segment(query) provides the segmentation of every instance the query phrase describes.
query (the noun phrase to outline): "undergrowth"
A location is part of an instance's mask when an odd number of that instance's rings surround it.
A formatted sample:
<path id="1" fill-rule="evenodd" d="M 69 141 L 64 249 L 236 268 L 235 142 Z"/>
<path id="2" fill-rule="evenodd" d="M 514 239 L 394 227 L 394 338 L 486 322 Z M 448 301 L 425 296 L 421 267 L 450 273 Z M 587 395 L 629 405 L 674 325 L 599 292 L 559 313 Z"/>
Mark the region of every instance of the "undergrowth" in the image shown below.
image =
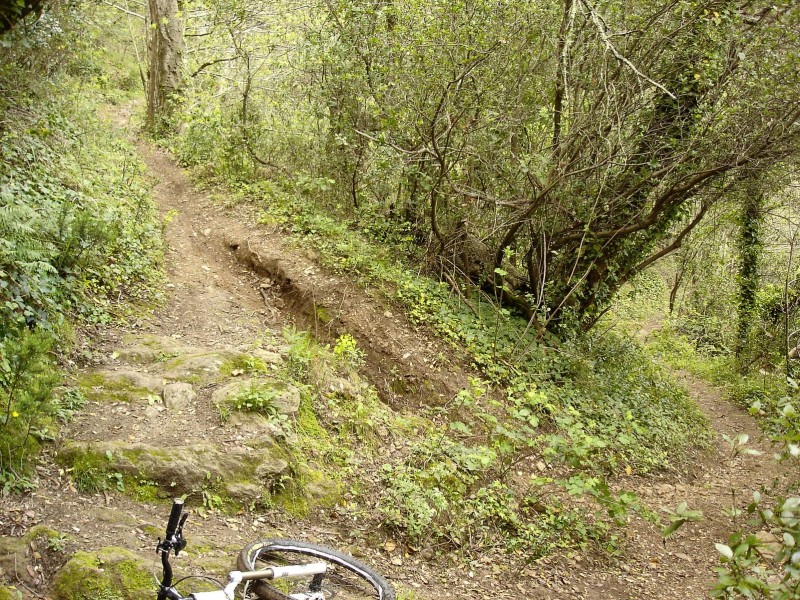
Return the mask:
<path id="1" fill-rule="evenodd" d="M 595 454 L 604 456 L 591 466 L 612 470 L 621 466 L 647 471 L 666 467 L 681 450 L 708 439 L 706 420 L 688 397 L 629 337 L 611 331 L 578 339 L 540 341 L 523 320 L 496 306 L 492 299 L 476 295 L 469 306 L 446 285 L 412 272 L 400 258 L 397 246 L 371 238 L 368 231 L 319 212 L 301 188 L 293 194 L 280 191 L 272 181 L 243 186 L 241 193 L 266 205 L 262 221 L 277 224 L 291 231 L 304 247 L 313 246 L 327 266 L 384 289 L 403 305 L 413 323 L 428 326 L 457 348 L 462 349 L 490 384 L 506 388 L 510 407 L 526 402 L 531 393 L 546 399 L 528 409 L 565 432 L 571 445 L 580 445 L 580 439 L 596 438 L 601 447 Z M 394 242 L 404 244 L 402 237 Z"/>
<path id="2" fill-rule="evenodd" d="M 129 311 L 129 301 L 151 306 L 157 299 L 152 287 L 160 272 L 160 228 L 144 175 L 144 168 L 133 147 L 97 116 L 107 100 L 119 101 L 132 84 L 129 71 L 110 69 L 106 49 L 93 41 L 105 25 L 72 12 L 75 7 L 63 6 L 41 17 L 35 24 L 6 35 L 0 50 L 0 288 L 0 474 L 6 491 L 27 487 L 29 460 L 35 452 L 35 438 L 46 439 L 43 433 L 59 410 L 51 392 L 57 380 L 57 362 L 69 351 L 72 324 L 107 323 Z"/>

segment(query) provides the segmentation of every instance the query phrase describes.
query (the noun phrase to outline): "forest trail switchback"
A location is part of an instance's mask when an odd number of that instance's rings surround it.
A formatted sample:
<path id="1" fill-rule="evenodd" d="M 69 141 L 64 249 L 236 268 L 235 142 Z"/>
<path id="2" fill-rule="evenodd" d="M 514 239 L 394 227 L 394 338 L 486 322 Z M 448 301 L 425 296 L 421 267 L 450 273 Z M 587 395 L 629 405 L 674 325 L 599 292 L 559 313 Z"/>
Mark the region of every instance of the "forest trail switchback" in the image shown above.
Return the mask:
<path id="1" fill-rule="evenodd" d="M 40 487 L 29 497 L 10 496 L 1 500 L 10 530 L 41 524 L 69 535 L 69 544 L 82 551 L 120 546 L 150 560 L 154 540 L 151 529 L 161 523 L 165 504 L 139 500 L 98 486 L 96 493 L 76 490 L 76 469 L 58 469 L 59 456 L 84 457 L 88 461 L 80 476 L 124 477 L 143 472 L 140 497 L 146 499 L 153 483 L 172 485 L 177 493 L 190 493 L 187 505 L 198 507 L 187 557 L 177 568 L 219 575 L 231 568 L 232 549 L 260 536 L 279 535 L 347 549 L 421 600 L 452 598 L 629 599 L 690 599 L 707 597 L 717 560 L 713 542 L 724 542 L 733 525 L 723 509 L 730 505 L 732 488 L 741 498 L 781 477 L 799 478 L 797 471 L 775 465 L 754 419 L 722 398 L 719 392 L 689 375 L 680 376 L 713 424 L 716 437 L 713 452 L 694 456 L 684 475 L 632 476 L 626 482 L 651 509 L 672 508 L 684 500 L 704 518 L 687 524 L 664 543 L 657 527 L 634 516 L 626 531 L 620 557 L 599 559 L 590 555 L 551 556 L 528 564 L 523 555 L 495 552 L 454 561 L 436 555 L 435 548 L 405 548 L 373 527 L 367 504 L 363 523 L 325 499 L 336 494 L 325 479 L 316 477 L 312 466 L 297 464 L 271 441 L 284 435 L 274 423 L 246 413 L 220 416 L 220 405 L 256 378 L 254 363 L 276 372 L 287 359 L 287 341 L 279 339 L 281 330 L 293 325 L 313 331 L 320 339 L 333 341 L 348 331 L 367 352 L 363 375 L 394 410 L 413 410 L 426 405 L 445 405 L 458 389 L 468 385 L 469 369 L 456 364 L 438 370 L 436 358 L 448 348 L 408 324 L 402 314 L 362 288 L 316 265 L 313 251 L 289 246 L 279 233 L 255 223 L 256 215 L 245 206 L 236 205 L 236 217 L 220 196 L 196 190 L 185 172 L 164 152 L 139 141 L 138 148 L 157 184 L 153 191 L 166 226 L 165 305 L 128 328 L 98 330 L 93 362 L 79 376 L 97 395 L 67 428 L 52 460 L 39 463 Z M 221 490 L 246 505 L 257 500 L 260 485 L 283 487 L 302 472 L 310 510 L 298 517 L 277 509 L 227 514 L 217 509 Z M 45 592 L 60 564 L 58 553 L 12 549 L 20 589 L 33 597 Z M 403 437 L 378 427 L 374 465 L 364 468 L 364 479 L 375 478 L 383 456 L 403 451 Z M 302 391 L 286 384 L 271 398 L 279 414 L 301 419 Z M 720 436 L 747 433 L 760 456 L 733 456 Z M 343 392 L 359 382 L 332 376 L 322 383 Z M 102 468 L 88 459 L 95 456 L 108 457 Z"/>

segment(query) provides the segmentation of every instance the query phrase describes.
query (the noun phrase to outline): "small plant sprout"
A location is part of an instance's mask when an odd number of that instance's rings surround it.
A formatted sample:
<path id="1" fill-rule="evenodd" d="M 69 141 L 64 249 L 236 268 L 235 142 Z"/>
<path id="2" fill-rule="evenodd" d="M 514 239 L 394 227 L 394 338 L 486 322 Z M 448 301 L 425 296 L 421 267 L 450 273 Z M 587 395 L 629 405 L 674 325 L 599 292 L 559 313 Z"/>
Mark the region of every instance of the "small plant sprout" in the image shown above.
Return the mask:
<path id="1" fill-rule="evenodd" d="M 349 368 L 356 371 L 364 363 L 365 357 L 365 352 L 358 348 L 356 339 L 352 335 L 345 333 L 338 338 L 333 350 L 334 354 L 343 367 Z"/>
<path id="2" fill-rule="evenodd" d="M 665 540 L 678 530 L 687 522 L 695 522 L 703 520 L 703 515 L 701 511 L 688 509 L 688 502 L 681 502 L 674 510 L 664 509 L 668 514 L 669 525 L 661 532 Z"/>
<path id="3" fill-rule="evenodd" d="M 733 437 L 723 434 L 722 436 L 725 441 L 731 448 L 733 456 L 744 455 L 755 456 L 762 455 L 761 451 L 746 446 L 749 440 L 749 435 L 746 433 L 741 433 Z"/>

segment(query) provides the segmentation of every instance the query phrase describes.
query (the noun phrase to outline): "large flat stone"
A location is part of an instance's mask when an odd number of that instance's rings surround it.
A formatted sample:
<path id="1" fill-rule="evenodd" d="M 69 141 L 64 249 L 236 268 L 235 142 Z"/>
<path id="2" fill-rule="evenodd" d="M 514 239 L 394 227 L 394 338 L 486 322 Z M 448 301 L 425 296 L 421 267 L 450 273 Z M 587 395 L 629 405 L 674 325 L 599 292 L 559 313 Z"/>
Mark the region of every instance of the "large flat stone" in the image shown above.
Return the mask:
<path id="1" fill-rule="evenodd" d="M 135 387 L 149 390 L 156 393 L 160 393 L 164 384 L 164 379 L 160 376 L 143 373 L 134 370 L 125 369 L 121 370 L 103 370 L 95 371 L 94 374 L 101 376 L 109 381 L 127 384 Z"/>
<path id="2" fill-rule="evenodd" d="M 174 494 L 186 493 L 196 489 L 207 483 L 209 476 L 213 479 L 246 481 L 252 479 L 256 480 L 261 476 L 256 473 L 265 474 L 276 467 L 262 467 L 265 463 L 282 465 L 286 463 L 278 452 L 268 447 L 252 448 L 243 445 L 231 448 L 222 448 L 206 443 L 182 446 L 158 447 L 142 443 L 131 443 L 117 440 L 85 443 L 72 441 L 67 442 L 61 452 L 62 456 L 69 458 L 86 453 L 102 457 L 107 460 L 109 470 L 137 477 L 143 476 L 158 483 Z"/>

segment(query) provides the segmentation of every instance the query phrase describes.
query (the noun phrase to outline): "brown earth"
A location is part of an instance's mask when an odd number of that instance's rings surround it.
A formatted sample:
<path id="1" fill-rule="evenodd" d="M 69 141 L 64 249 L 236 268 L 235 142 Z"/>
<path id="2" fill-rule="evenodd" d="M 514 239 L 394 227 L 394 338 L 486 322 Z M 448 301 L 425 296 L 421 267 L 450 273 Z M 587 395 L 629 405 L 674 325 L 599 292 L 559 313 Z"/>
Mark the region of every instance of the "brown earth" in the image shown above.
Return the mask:
<path id="1" fill-rule="evenodd" d="M 189 454 L 214 451 L 207 464 L 219 466 L 221 475 L 259 458 L 268 478 L 280 473 L 285 461 L 270 449 L 277 433 L 265 425 L 221 421 L 213 397 L 236 376 L 221 374 L 222 363 L 236 357 L 261 356 L 268 365 L 284 362 L 287 348 L 279 333 L 291 323 L 329 342 L 348 331 L 368 353 L 363 376 L 378 389 L 382 399 L 395 410 L 414 412 L 421 407 L 442 405 L 468 384 L 469 372 L 450 348 L 409 325 L 402 313 L 380 294 L 367 291 L 317 265 L 313 251 L 297 249 L 277 231 L 255 224 L 256 215 L 251 205 L 227 205 L 192 187 L 186 175 L 167 154 L 140 143 L 138 148 L 158 183 L 153 191 L 162 215 L 171 217 L 167 230 L 165 306 L 127 328 L 100 331 L 93 343 L 94 362 L 84 370 L 137 378 L 133 398 L 94 400 L 62 434 L 74 444 L 110 450 L 120 469 L 125 468 L 123 452 L 153 444 L 182 448 Z M 176 564 L 179 572 L 205 571 L 218 577 L 234 565 L 236 550 L 257 537 L 277 536 L 305 539 L 350 551 L 377 568 L 400 588 L 413 590 L 419 599 L 464 598 L 693 599 L 707 597 L 717 559 L 713 543 L 724 541 L 735 526 L 724 512 L 735 489 L 740 505 L 757 489 L 800 480 L 796 466 L 776 465 L 755 421 L 745 412 L 723 399 L 719 391 L 688 375 L 679 375 L 711 420 L 718 439 L 712 453 L 698 457 L 685 474 L 622 478 L 618 485 L 633 490 L 653 509 L 674 508 L 681 500 L 703 513 L 704 521 L 687 524 L 664 544 L 657 527 L 635 517 L 628 530 L 624 554 L 618 561 L 578 555 L 548 558 L 527 566 L 524 558 L 493 552 L 479 557 L 437 556 L 429 549 L 418 552 L 397 550 L 371 520 L 355 520 L 350 512 L 322 507 L 299 519 L 279 509 L 248 511 L 230 517 L 213 511 L 194 515 L 187 526 L 188 554 Z M 57 465 L 58 455 L 75 450 L 63 442 L 44 455 L 38 468 L 39 488 L 28 496 L 0 499 L 0 534 L 14 539 L 40 523 L 69 534 L 68 550 L 90 550 L 115 544 L 154 558 L 154 531 L 162 529 L 167 504 L 139 501 L 111 492 L 79 494 L 69 471 Z M 2 564 L 10 580 L 31 597 L 45 597 L 54 566 L 28 547 L 27 555 Z M 733 457 L 720 436 L 747 433 L 762 456 Z M 186 383 L 194 396 L 173 406 L 154 400 L 169 382 Z M 189 496 L 189 504 L 202 505 L 202 498 Z M 242 500 L 253 490 L 236 489 Z M 179 480 L 163 484 L 192 485 Z"/>

